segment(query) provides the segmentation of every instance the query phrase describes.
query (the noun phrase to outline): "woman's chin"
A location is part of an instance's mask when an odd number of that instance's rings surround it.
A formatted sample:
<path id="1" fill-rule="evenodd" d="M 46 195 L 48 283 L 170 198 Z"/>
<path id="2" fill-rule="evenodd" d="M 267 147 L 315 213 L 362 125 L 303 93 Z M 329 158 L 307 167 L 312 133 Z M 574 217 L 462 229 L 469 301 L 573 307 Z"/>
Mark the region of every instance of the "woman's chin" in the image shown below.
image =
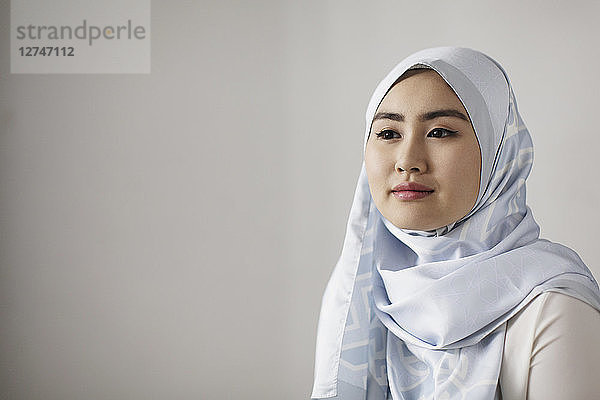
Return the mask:
<path id="1" fill-rule="evenodd" d="M 384 217 L 390 221 L 393 225 L 401 229 L 411 230 L 428 231 L 434 230 L 441 227 L 448 225 L 444 223 L 444 221 L 435 220 L 431 220 L 431 215 L 425 216 L 412 213 L 405 215 L 401 214 L 392 215 L 389 217 L 384 215 Z"/>
<path id="2" fill-rule="evenodd" d="M 405 220 L 397 222 L 390 220 L 395 226 L 401 229 L 409 230 L 428 231 L 434 230 L 444 226 L 446 225 L 437 226 L 439 225 L 424 224 L 420 221 L 412 221 L 408 222 Z"/>

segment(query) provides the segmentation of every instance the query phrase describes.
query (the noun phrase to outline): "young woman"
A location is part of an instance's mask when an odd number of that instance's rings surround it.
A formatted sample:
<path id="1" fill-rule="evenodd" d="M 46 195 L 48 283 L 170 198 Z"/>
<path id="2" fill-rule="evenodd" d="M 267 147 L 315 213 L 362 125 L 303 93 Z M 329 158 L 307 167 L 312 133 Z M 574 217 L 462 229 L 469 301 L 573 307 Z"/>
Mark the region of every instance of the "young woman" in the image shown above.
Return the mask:
<path id="1" fill-rule="evenodd" d="M 590 399 L 600 396 L 600 377 L 596 373 L 600 364 L 600 341 L 594 333 L 600 331 L 600 290 L 591 273 L 573 249 L 539 238 L 539 228 L 526 201 L 526 180 L 532 167 L 533 153 L 531 137 L 519 114 L 510 82 L 503 68 L 489 56 L 467 48 L 446 47 L 422 50 L 401 61 L 378 85 L 367 108 L 363 163 L 349 219 L 343 249 L 323 296 L 317 339 L 314 386 L 311 398 L 368 399 Z"/>

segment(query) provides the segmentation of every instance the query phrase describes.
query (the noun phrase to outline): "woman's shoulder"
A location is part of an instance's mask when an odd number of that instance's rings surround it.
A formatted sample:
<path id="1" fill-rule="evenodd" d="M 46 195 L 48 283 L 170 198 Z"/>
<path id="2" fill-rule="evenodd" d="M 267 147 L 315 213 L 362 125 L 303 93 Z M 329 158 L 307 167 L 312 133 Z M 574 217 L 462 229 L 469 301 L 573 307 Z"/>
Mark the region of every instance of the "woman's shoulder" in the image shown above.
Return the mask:
<path id="1" fill-rule="evenodd" d="M 549 322 L 555 319 L 562 319 L 573 320 L 582 315 L 600 320 L 600 313 L 593 307 L 587 303 L 564 293 L 547 291 L 542 293 L 537 296 L 510 319 L 508 321 L 507 329 L 515 330 L 521 327 L 526 327 L 530 328 L 533 326 L 539 327 L 540 324 Z"/>
<path id="2" fill-rule="evenodd" d="M 600 366 L 600 341 L 595 334 L 600 328 L 600 312 L 590 305 L 574 297 L 559 292 L 544 292 L 536 297 L 508 321 L 505 342 L 501 375 L 501 385 L 503 392 L 503 399 L 524 399 L 533 392 L 541 398 L 559 398 L 573 396 L 575 388 L 588 391 L 600 389 L 597 377 L 589 375 Z M 550 395 L 559 397 L 546 397 Z"/>
<path id="3" fill-rule="evenodd" d="M 565 331 L 572 332 L 574 327 L 579 327 L 585 331 L 586 327 L 593 328 L 597 328 L 600 323 L 600 312 L 588 303 L 566 294 L 557 292 L 543 292 L 536 297 L 516 314 L 508 320 L 507 327 L 507 338 L 512 335 L 516 338 L 522 338 L 526 336 L 532 339 L 539 339 L 543 335 L 547 335 L 549 328 L 557 329 L 561 328 Z"/>

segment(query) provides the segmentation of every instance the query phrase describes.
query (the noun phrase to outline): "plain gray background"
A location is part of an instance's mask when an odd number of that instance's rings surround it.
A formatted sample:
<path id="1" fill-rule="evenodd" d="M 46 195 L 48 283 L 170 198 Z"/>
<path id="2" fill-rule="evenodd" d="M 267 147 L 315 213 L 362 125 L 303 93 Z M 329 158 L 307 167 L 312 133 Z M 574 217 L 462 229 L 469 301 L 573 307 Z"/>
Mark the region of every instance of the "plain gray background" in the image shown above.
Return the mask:
<path id="1" fill-rule="evenodd" d="M 600 253 L 596 237 L 600 191 L 597 181 L 599 134 L 598 108 L 600 47 L 600 1 L 564 1 L 370 1 L 152 1 L 152 62 L 150 75 L 11 75 L 9 53 L 9 1 L 0 1 L 0 399 L 307 399 L 311 391 L 317 321 L 322 293 L 340 251 L 360 165 L 366 105 L 377 83 L 397 62 L 418 49 L 454 44 L 479 49 L 497 59 L 510 74 L 521 113 L 535 143 L 535 162 L 528 184 L 528 202 L 546 238 L 574 248 L 598 277 Z"/>

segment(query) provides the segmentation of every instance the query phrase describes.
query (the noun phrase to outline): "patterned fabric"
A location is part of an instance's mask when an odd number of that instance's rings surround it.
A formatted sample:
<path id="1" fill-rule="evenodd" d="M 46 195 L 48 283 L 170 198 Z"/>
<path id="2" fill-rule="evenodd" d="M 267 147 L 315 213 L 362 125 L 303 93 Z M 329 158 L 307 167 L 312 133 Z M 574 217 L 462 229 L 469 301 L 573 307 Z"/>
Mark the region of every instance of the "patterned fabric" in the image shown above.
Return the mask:
<path id="1" fill-rule="evenodd" d="M 590 271 L 574 251 L 560 244 L 539 238 L 539 228 L 526 201 L 526 181 L 533 163 L 533 146 L 530 135 L 518 112 L 516 101 L 506 73 L 498 63 L 482 53 L 466 48 L 444 47 L 423 50 L 410 56 L 395 67 L 380 83 L 373 94 L 366 113 L 365 148 L 374 113 L 388 90 L 406 70 L 417 66 L 434 69 L 452 87 L 469 114 L 480 145 L 482 160 L 481 189 L 473 209 L 461 220 L 433 231 L 400 230 L 381 215 L 372 201 L 363 162 L 347 227 L 343 249 L 323 296 L 317 339 L 314 386 L 311 398 L 368 399 L 500 399 L 498 383 L 507 320 L 543 291 L 556 291 L 575 297 L 600 310 L 600 290 Z"/>

